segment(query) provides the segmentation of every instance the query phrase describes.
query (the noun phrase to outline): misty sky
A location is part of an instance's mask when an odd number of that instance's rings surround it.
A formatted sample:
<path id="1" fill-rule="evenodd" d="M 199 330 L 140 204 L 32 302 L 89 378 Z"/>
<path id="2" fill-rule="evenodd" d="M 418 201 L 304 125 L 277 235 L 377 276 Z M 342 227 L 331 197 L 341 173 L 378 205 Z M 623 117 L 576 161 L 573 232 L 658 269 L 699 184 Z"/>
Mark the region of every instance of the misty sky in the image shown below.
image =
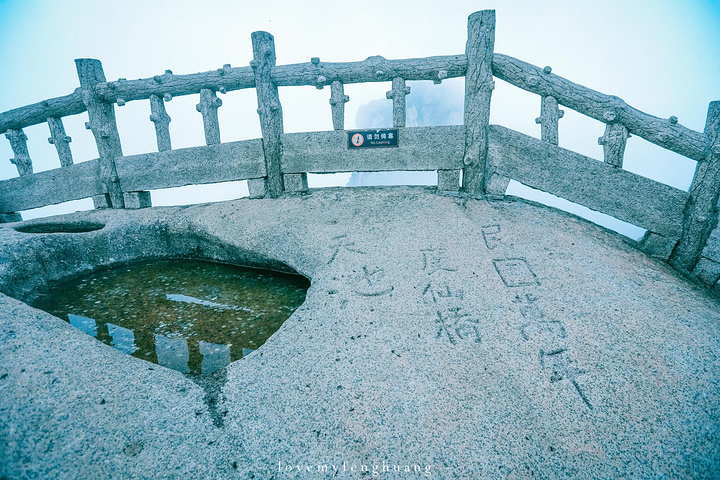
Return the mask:
<path id="1" fill-rule="evenodd" d="M 638 109 L 663 118 L 675 115 L 683 125 L 702 132 L 709 101 L 720 99 L 720 1 L 565 1 L 345 2 L 139 1 L 107 2 L 83 0 L 67 1 L 0 0 L 0 43 L 3 47 L 3 60 L 0 64 L 0 112 L 71 92 L 78 86 L 73 58 L 88 57 L 102 60 L 108 80 L 150 77 L 169 69 L 178 74 L 210 70 L 228 63 L 245 67 L 252 58 L 250 32 L 263 29 L 275 35 L 278 64 L 304 62 L 316 56 L 325 61 L 356 61 L 375 54 L 393 59 L 464 53 L 467 16 L 475 11 L 493 7 L 497 12 L 495 51 L 541 66 L 551 65 L 553 72 L 579 84 L 620 97 Z M 414 92 L 408 97 L 408 125 L 462 124 L 463 79 L 453 79 L 435 87 L 431 82 L 411 83 Z M 624 168 L 683 189 L 689 188 L 695 163 L 634 137 L 628 141 Z M 286 132 L 331 130 L 329 88 L 289 87 L 280 89 Z M 540 127 L 533 122 L 540 109 L 540 98 L 496 79 L 490 122 L 539 137 Z M 254 89 L 224 94 L 219 112 L 222 141 L 261 137 Z M 345 86 L 351 100 L 346 106 L 346 128 L 365 127 L 369 121 L 389 121 L 392 107 L 384 92 L 391 88 L 389 82 Z M 153 125 L 149 120 L 149 101 L 136 101 L 116 110 L 124 154 L 156 151 Z M 167 106 L 174 149 L 204 144 L 201 116 L 195 110 L 197 96 L 174 98 Z M 603 148 L 596 144 L 604 125 L 567 109 L 560 123 L 560 145 L 601 160 Z M 233 198 L 247 191 L 242 182 L 218 187 L 187 187 L 183 190 L 152 193 L 155 205 Z M 25 128 L 35 172 L 59 167 L 46 124 Z M 64 119 L 76 162 L 98 157 L 91 133 L 83 128 L 87 113 Z M 17 176 L 9 143 L 0 138 L 0 179 Z M 24 218 L 92 207 L 89 199 L 25 213 Z M 329 178 L 313 176 L 310 185 L 345 184 L 350 174 Z M 508 192 L 538 198 L 518 184 L 512 184 Z M 616 225 L 608 225 L 636 238 L 643 231 Z"/>

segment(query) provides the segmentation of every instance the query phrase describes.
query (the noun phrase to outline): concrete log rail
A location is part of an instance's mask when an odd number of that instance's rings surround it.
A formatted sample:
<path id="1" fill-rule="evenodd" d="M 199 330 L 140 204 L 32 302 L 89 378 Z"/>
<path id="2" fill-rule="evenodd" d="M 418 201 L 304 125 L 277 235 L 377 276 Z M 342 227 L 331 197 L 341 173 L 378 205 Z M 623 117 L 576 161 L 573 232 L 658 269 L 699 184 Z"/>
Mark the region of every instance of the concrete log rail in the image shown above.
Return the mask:
<path id="1" fill-rule="evenodd" d="M 458 192 L 462 170 L 462 190 L 472 196 L 503 195 L 511 178 L 649 229 L 639 246 L 649 254 L 670 261 L 677 269 L 694 273 L 710 286 L 720 278 L 720 233 L 717 228 L 720 182 L 719 103 L 711 104 L 704 134 L 679 125 L 676 117 L 662 119 L 637 110 L 618 98 L 581 86 L 553 73 L 550 67 L 541 68 L 494 51 L 495 13 L 491 9 L 469 15 L 465 54 L 391 60 L 376 55 L 357 62 L 321 62 L 317 56 L 305 63 L 276 65 L 274 38 L 267 32 L 252 33 L 253 60 L 250 66 L 232 67 L 228 64 L 211 71 L 178 75 L 167 69 L 163 74 L 135 80 L 106 81 L 99 60 L 77 59 L 80 88 L 67 95 L 0 113 L 0 131 L 10 140 L 20 177 L 0 181 L 0 221 L 19 221 L 18 211 L 92 196 L 96 207 L 136 208 L 150 205 L 147 189 L 247 179 L 251 198 L 307 192 L 307 173 L 404 170 L 438 170 L 438 192 Z M 399 129 L 402 139 L 398 149 L 348 151 L 345 130 L 345 84 L 390 81 L 392 88 L 387 95 L 393 102 L 393 126 Z M 405 96 L 409 93 L 408 81 L 441 81 L 465 76 L 464 126 L 452 127 L 406 128 Z M 699 162 L 690 193 L 635 176 L 622 169 L 625 144 L 631 134 Z M 494 76 L 541 97 L 541 141 L 488 123 Z M 333 131 L 285 135 L 278 88 L 294 86 L 329 87 Z M 221 103 L 216 94 L 255 87 L 263 139 L 221 143 L 216 110 Z M 149 100 L 159 152 L 123 157 L 113 106 L 136 100 Z M 608 125 L 599 142 L 603 147 L 604 164 L 557 147 L 560 104 Z M 199 95 L 198 111 L 202 114 L 207 146 L 173 151 L 165 102 L 184 95 Z M 61 118 L 87 111 L 100 158 L 75 165 Z M 48 122 L 51 142 L 57 150 L 61 168 L 34 174 L 23 128 Z"/>
<path id="2" fill-rule="evenodd" d="M 114 208 L 124 208 L 124 201 L 119 179 L 115 165 L 115 159 L 123 156 L 113 105 L 103 101 L 96 96 L 94 89 L 96 85 L 105 81 L 105 76 L 100 61 L 92 59 L 77 59 L 76 63 L 77 71 L 81 86 L 84 102 L 89 115 L 88 127 L 95 137 L 100 159 L 101 180 L 105 187 L 110 202 L 108 206 Z"/>
<path id="3" fill-rule="evenodd" d="M 465 83 L 464 122 L 466 130 L 465 137 L 463 188 L 469 195 L 479 195 L 485 192 L 485 166 L 487 155 L 487 143 L 491 96 L 494 86 L 492 68 L 495 28 L 495 14 L 494 9 L 473 13 L 468 19 L 468 37 L 466 47 L 466 53 L 468 64 Z"/>

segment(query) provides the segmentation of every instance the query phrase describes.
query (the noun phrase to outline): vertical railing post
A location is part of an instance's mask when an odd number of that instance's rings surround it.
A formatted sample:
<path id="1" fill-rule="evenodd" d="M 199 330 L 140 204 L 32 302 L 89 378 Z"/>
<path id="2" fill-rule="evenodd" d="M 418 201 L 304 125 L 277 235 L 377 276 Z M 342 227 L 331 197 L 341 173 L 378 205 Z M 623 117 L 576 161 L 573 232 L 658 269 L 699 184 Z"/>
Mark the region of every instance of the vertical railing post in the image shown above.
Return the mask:
<path id="1" fill-rule="evenodd" d="M 279 196 L 285 191 L 281 165 L 282 150 L 281 137 L 283 133 L 283 116 L 277 87 L 272 78 L 272 69 L 276 63 L 274 37 L 268 32 L 258 31 L 251 34 L 253 51 L 253 60 L 250 64 L 254 71 L 258 104 L 258 111 L 263 139 L 263 145 L 267 176 L 266 192 L 269 197 L 274 198 Z M 305 174 L 305 186 L 307 182 Z"/>
<path id="2" fill-rule="evenodd" d="M 115 159 L 123 155 L 119 135 L 117 128 L 113 104 L 104 102 L 95 95 L 94 88 L 97 84 L 107 82 L 100 61 L 92 59 L 75 59 L 76 67 L 81 86 L 84 101 L 89 117 L 88 125 L 95 138 L 99 155 L 101 180 L 107 192 L 106 199 L 110 201 L 108 207 L 117 208 L 124 208 L 124 198 L 115 164 Z M 102 202 L 94 197 L 95 207 L 102 206 Z"/>
<path id="3" fill-rule="evenodd" d="M 482 195 L 485 190 L 486 163 L 488 142 L 488 131 L 491 97 L 494 86 L 492 68 L 495 31 L 495 10 L 484 10 L 470 15 L 468 21 L 468 35 L 466 47 L 466 53 L 468 65 L 465 81 L 465 102 L 464 107 L 465 141 L 463 184 L 464 191 L 471 195 Z"/>
<path id="4" fill-rule="evenodd" d="M 169 132 L 169 124 L 171 120 L 170 116 L 167 114 L 163 97 L 156 95 L 150 95 L 150 101 L 151 111 L 150 120 L 154 123 L 158 148 L 158 151 L 166 151 L 171 150 L 171 138 Z"/>
<path id="5" fill-rule="evenodd" d="M 213 145 L 221 143 L 218 116 L 217 110 L 222 104 L 222 100 L 218 98 L 214 90 L 203 88 L 200 92 L 200 101 L 196 106 L 196 110 L 202 114 L 205 137 L 207 145 Z"/>
<path id="6" fill-rule="evenodd" d="M 710 103 L 704 132 L 708 139 L 708 145 L 705 157 L 703 161 L 698 162 L 690 190 L 690 194 L 684 212 L 682 235 L 670 258 L 670 264 L 683 271 L 692 272 L 701 255 L 709 236 L 718 223 L 718 201 L 720 197 L 720 101 L 715 101 Z"/>
<path id="7" fill-rule="evenodd" d="M 621 168 L 623 164 L 623 159 L 627 141 L 630 135 L 626 127 L 619 123 L 613 123 L 616 114 L 609 111 L 604 113 L 604 117 L 608 122 L 603 136 L 598 139 L 598 144 L 603 146 L 604 158 L 604 162 L 616 167 Z"/>
<path id="8" fill-rule="evenodd" d="M 69 144 L 72 140 L 70 136 L 67 136 L 64 127 L 63 122 L 61 118 L 48 118 L 47 121 L 51 135 L 48 139 L 49 143 L 55 146 L 62 167 L 65 167 L 73 165 L 73 160 L 71 151 Z"/>
<path id="9" fill-rule="evenodd" d="M 536 123 L 541 125 L 541 139 L 551 144 L 558 145 L 559 141 L 558 127 L 559 119 L 564 116 L 564 111 L 559 109 L 557 100 L 551 96 L 543 96 L 541 102 L 541 116 L 535 119 Z M 549 67 L 544 68 L 549 69 Z"/>
<path id="10" fill-rule="evenodd" d="M 386 98 L 392 100 L 393 104 L 393 128 L 404 128 L 406 125 L 406 97 L 411 91 L 410 87 L 407 87 L 404 79 L 400 77 L 397 77 L 392 80 L 392 87 L 390 91 L 386 92 Z"/>
<path id="11" fill-rule="evenodd" d="M 338 81 L 333 81 L 331 84 L 331 94 L 329 102 L 331 106 L 332 121 L 334 130 L 344 130 L 344 119 L 345 103 L 349 102 L 349 97 L 344 94 L 344 85 Z"/>
<path id="12" fill-rule="evenodd" d="M 11 145 L 14 155 L 14 156 L 10 161 L 16 166 L 19 176 L 31 175 L 33 172 L 33 168 L 27 145 L 27 137 L 22 129 L 16 130 L 12 129 L 7 131 L 5 135 Z"/>

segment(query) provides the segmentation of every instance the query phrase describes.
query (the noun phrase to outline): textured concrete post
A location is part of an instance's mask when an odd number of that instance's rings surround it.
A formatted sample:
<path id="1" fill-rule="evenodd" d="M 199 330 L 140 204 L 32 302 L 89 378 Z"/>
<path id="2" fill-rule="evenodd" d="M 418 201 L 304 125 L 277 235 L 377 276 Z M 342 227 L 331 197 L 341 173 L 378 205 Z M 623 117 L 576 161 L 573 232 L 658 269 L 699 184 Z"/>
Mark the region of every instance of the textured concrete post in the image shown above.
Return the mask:
<path id="1" fill-rule="evenodd" d="M 136 209 L 147 208 L 152 206 L 151 201 L 151 196 L 150 192 L 146 191 L 139 191 L 135 192 L 125 192 L 124 195 L 125 209 Z"/>
<path id="2" fill-rule="evenodd" d="M 27 138 L 22 129 L 18 130 L 8 130 L 5 135 L 9 141 L 15 157 L 9 160 L 16 166 L 19 175 L 22 176 L 31 175 L 33 172 L 33 168 L 29 153 L 27 146 Z"/>
<path id="3" fill-rule="evenodd" d="M 6 213 L 4 214 L 0 214 L 0 223 L 11 223 L 18 222 L 22 221 L 22 217 L 20 213 Z"/>
<path id="4" fill-rule="evenodd" d="M 460 170 L 438 170 L 438 183 L 437 192 L 456 192 L 460 190 Z"/>
<path id="5" fill-rule="evenodd" d="M 73 165 L 73 160 L 71 151 L 69 145 L 71 141 L 71 137 L 66 135 L 63 123 L 61 118 L 48 118 L 47 121 L 51 135 L 48 139 L 49 143 L 55 146 L 62 167 Z"/>
<path id="6" fill-rule="evenodd" d="M 690 190 L 690 195 L 684 211 L 683 230 L 681 238 L 674 250 L 670 259 L 670 263 L 680 270 L 689 272 L 693 270 L 698 261 L 708 238 L 718 222 L 718 201 L 720 197 L 720 101 L 713 101 L 709 106 L 705 129 L 705 134 L 709 140 L 704 161 L 698 162 L 693 181 Z"/>
<path id="7" fill-rule="evenodd" d="M 109 194 L 105 193 L 106 194 L 93 195 L 92 197 L 93 205 L 95 209 L 101 209 L 112 208 L 112 203 Z"/>
<path id="8" fill-rule="evenodd" d="M 392 80 L 392 87 L 391 91 L 386 92 L 386 98 L 392 100 L 393 104 L 393 128 L 404 128 L 406 125 L 406 96 L 410 93 L 411 89 L 410 87 L 406 87 L 404 78 L 397 77 Z"/>
<path id="9" fill-rule="evenodd" d="M 249 193 L 249 198 L 262 198 L 266 196 L 267 190 L 267 183 L 265 178 L 257 178 L 253 179 L 248 179 L 247 181 Z"/>
<path id="10" fill-rule="evenodd" d="M 623 166 L 623 158 L 627 140 L 630 136 L 627 129 L 624 125 L 615 123 L 607 124 L 603 137 L 598 138 L 598 144 L 603 146 L 604 158 L 604 162 L 619 168 Z"/>
<path id="11" fill-rule="evenodd" d="M 558 120 L 564 116 L 564 111 L 559 109 L 557 100 L 551 96 L 543 96 L 541 102 L 541 116 L 535 119 L 536 124 L 541 124 L 541 139 L 551 144 L 558 145 Z"/>
<path id="12" fill-rule="evenodd" d="M 465 192 L 471 195 L 479 195 L 484 192 L 485 184 L 485 167 L 487 155 L 489 115 L 492 91 L 494 87 L 492 68 L 495 28 L 495 10 L 485 10 L 471 14 L 468 20 L 468 37 L 466 47 L 466 54 L 468 63 L 465 84 L 464 120 L 466 133 L 465 142 L 463 185 Z"/>
<path id="13" fill-rule="evenodd" d="M 75 59 L 76 67 L 81 86 L 83 98 L 89 117 L 89 126 L 95 138 L 99 154 L 101 180 L 107 190 L 112 208 L 124 208 L 124 200 L 115 164 L 115 159 L 123 155 L 119 135 L 117 128 L 113 104 L 104 102 L 96 96 L 94 88 L 97 84 L 107 82 L 100 61 L 92 59 Z"/>
<path id="14" fill-rule="evenodd" d="M 217 110 L 222 104 L 222 100 L 217 97 L 215 91 L 210 89 L 201 89 L 200 94 L 200 103 L 196 105 L 196 110 L 202 114 L 206 144 L 213 145 L 221 143 Z"/>
<path id="15" fill-rule="evenodd" d="M 283 123 L 282 110 L 277 87 L 271 77 L 272 68 L 276 65 L 274 38 L 269 32 L 258 31 L 252 33 L 253 57 L 251 64 L 255 77 L 258 108 L 263 139 L 263 145 L 267 176 L 267 195 L 272 198 L 280 196 L 284 190 L 281 165 L 282 150 L 281 137 L 283 133 Z"/>
<path id="16" fill-rule="evenodd" d="M 158 151 L 167 151 L 172 149 L 171 144 L 171 140 L 169 130 L 169 124 L 171 120 L 170 116 L 167 114 L 164 103 L 164 99 L 158 95 L 151 95 L 150 98 L 151 111 L 150 120 L 154 123 L 158 148 Z"/>
<path id="17" fill-rule="evenodd" d="M 333 126 L 334 130 L 344 130 L 344 119 L 345 103 L 349 102 L 349 97 L 344 94 L 344 85 L 338 81 L 333 81 L 331 84 L 331 96 L 329 102 L 331 107 Z"/>

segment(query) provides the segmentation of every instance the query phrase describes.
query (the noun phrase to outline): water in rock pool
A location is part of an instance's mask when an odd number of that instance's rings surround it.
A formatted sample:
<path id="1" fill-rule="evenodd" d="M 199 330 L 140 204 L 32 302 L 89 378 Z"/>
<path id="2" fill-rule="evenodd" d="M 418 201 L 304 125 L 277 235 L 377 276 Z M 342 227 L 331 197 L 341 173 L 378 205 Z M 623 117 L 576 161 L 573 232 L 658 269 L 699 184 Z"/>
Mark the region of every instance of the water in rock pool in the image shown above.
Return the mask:
<path id="1" fill-rule="evenodd" d="M 261 346 L 304 301 L 310 283 L 302 276 L 195 260 L 163 260 L 125 266 L 94 273 L 56 285 L 36 300 L 33 305 L 69 322 L 77 328 L 125 353 L 186 373 L 209 374 L 231 362 L 241 358 Z"/>

